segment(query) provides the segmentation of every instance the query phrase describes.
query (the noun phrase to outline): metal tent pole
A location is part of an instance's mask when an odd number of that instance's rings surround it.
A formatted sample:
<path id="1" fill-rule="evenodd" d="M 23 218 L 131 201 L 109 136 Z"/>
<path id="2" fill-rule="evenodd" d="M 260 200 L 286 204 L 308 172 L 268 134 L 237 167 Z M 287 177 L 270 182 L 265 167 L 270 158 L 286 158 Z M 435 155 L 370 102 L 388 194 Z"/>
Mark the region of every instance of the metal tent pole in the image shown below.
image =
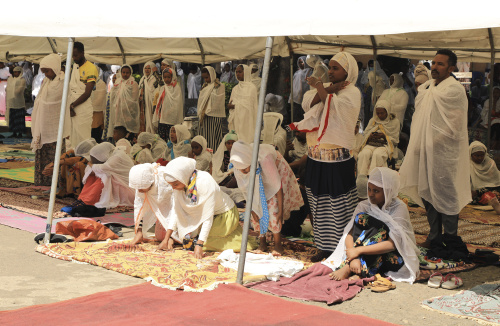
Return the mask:
<path id="1" fill-rule="evenodd" d="M 250 174 L 250 181 L 247 190 L 248 195 L 245 213 L 242 240 L 238 266 L 237 283 L 242 284 L 243 280 L 244 269 L 246 254 L 249 229 L 254 193 L 254 189 L 256 172 L 257 167 L 261 130 L 263 120 L 264 104 L 270 64 L 273 43 L 274 37 L 268 37 L 266 43 L 266 48 L 262 79 L 260 91 L 257 118 L 254 137 L 252 159 Z"/>
<path id="2" fill-rule="evenodd" d="M 486 145 L 488 150 L 491 150 L 491 115 L 493 108 L 493 80 L 494 74 L 495 56 L 495 52 L 494 41 L 492 33 L 491 28 L 488 28 L 488 32 L 491 51 L 491 61 L 490 66 L 491 64 L 490 73 L 489 98 L 488 120 L 487 139 L 487 143 Z"/>
<path id="3" fill-rule="evenodd" d="M 50 243 L 50 237 L 52 225 L 54 207 L 57 188 L 59 173 L 60 161 L 63 138 L 63 131 L 64 127 L 66 106 L 69 86 L 73 48 L 75 39 L 73 38 L 69 38 L 66 63 L 64 83 L 61 105 L 56 149 L 52 179 L 47 219 L 47 223 L 45 232 L 44 243 L 46 244 Z"/>

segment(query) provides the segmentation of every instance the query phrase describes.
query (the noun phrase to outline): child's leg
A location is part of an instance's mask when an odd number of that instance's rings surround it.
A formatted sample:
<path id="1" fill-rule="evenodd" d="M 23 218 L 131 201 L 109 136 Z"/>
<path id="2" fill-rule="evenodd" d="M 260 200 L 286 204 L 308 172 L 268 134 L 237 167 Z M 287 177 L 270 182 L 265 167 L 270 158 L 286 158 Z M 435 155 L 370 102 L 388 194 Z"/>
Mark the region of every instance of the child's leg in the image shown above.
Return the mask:
<path id="1" fill-rule="evenodd" d="M 350 275 L 351 277 L 351 272 L 349 264 L 350 263 L 344 262 L 344 265 L 335 271 L 330 274 L 330 277 L 334 280 L 340 281 L 349 278 Z"/>
<path id="2" fill-rule="evenodd" d="M 135 236 L 130 244 L 130 245 L 134 245 L 133 246 L 143 242 L 144 239 L 143 238 L 142 226 L 137 229 Z"/>
<path id="3" fill-rule="evenodd" d="M 261 235 L 259 238 L 259 246 L 257 250 L 254 252 L 259 253 L 263 253 L 267 251 L 267 243 L 265 235 Z M 255 231 L 260 233 L 260 222 L 258 217 L 252 210 L 251 215 L 251 219 L 252 225 Z"/>
<path id="4" fill-rule="evenodd" d="M 280 256 L 284 253 L 284 249 L 282 245 L 282 242 L 281 233 L 273 233 L 274 241 L 274 249 L 272 252 L 273 256 Z"/>

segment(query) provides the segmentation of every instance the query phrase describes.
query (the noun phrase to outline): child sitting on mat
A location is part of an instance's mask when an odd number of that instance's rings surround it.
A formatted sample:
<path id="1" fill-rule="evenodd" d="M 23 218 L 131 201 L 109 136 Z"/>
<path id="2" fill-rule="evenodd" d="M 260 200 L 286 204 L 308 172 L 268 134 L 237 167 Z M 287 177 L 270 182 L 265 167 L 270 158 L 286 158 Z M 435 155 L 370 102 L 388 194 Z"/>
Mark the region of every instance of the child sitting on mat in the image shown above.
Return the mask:
<path id="1" fill-rule="evenodd" d="M 419 271 L 418 251 L 406 204 L 397 198 L 400 182 L 398 173 L 388 168 L 378 167 L 371 172 L 368 182 L 368 200 L 361 201 L 356 208 L 352 219 L 345 229 L 343 236 L 333 254 L 322 263 L 335 270 L 329 275 L 335 280 L 367 278 L 379 274 L 386 274 L 396 281 L 404 281 L 412 283 L 416 278 Z"/>

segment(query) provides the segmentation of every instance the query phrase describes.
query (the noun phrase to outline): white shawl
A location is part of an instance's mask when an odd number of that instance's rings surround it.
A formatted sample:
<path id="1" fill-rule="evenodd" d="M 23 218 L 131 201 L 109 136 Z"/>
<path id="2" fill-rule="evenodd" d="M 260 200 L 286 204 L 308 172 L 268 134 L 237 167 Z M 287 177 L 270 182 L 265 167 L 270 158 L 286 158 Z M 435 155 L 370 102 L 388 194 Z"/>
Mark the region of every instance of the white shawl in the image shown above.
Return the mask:
<path id="1" fill-rule="evenodd" d="M 375 104 L 375 109 L 381 107 L 385 108 L 387 112 L 387 118 L 384 120 L 380 120 L 376 114 L 376 111 L 374 110 L 373 118 L 369 122 L 366 128 L 363 133 L 364 137 L 361 149 L 365 146 L 371 134 L 375 132 L 380 132 L 386 134 L 387 145 L 385 145 L 388 151 L 390 159 L 392 158 L 395 148 L 399 142 L 400 130 L 400 125 L 398 120 L 392 113 L 391 107 L 388 101 L 384 100 L 380 100 Z"/>
<path id="2" fill-rule="evenodd" d="M 229 140 L 233 140 L 238 141 L 238 137 L 233 131 L 225 135 L 212 158 L 212 176 L 219 185 L 222 181 L 230 174 L 234 172 L 228 168 L 228 171 L 224 172 L 222 170 L 223 167 L 224 153 L 227 150 L 226 143 Z"/>
<path id="3" fill-rule="evenodd" d="M 244 81 L 240 81 L 232 90 L 230 101 L 236 107 L 230 111 L 228 119 L 229 126 L 229 130 L 235 130 L 239 137 L 239 139 L 248 142 L 253 142 L 255 127 L 256 125 L 258 106 L 257 90 L 251 80 L 251 69 L 246 65 L 241 65 L 244 69 Z"/>
<path id="4" fill-rule="evenodd" d="M 471 158 L 470 163 L 471 189 L 476 190 L 484 188 L 496 187 L 500 186 L 500 172 L 497 167 L 495 162 L 492 158 L 488 156 L 487 149 L 485 145 L 478 141 L 475 141 L 470 144 L 469 149 L 469 156 L 477 152 L 484 152 L 485 154 L 484 160 L 480 164 L 474 163 Z"/>
<path id="5" fill-rule="evenodd" d="M 305 112 L 304 119 L 297 123 L 293 123 L 294 129 L 307 132 L 318 131 L 318 144 L 321 143 L 333 144 L 348 149 L 354 149 L 355 138 L 354 131 L 358 118 L 361 105 L 361 98 L 360 91 L 355 85 L 357 79 L 358 71 L 357 63 L 353 56 L 346 52 L 340 52 L 330 59 L 336 61 L 347 71 L 347 77 L 346 81 L 350 82 L 349 86 L 335 94 L 330 94 L 324 105 L 321 101 L 312 107 L 310 105 L 317 93 L 316 89 L 310 90 L 304 95 L 304 99 L 302 105 Z M 331 84 L 324 84 L 325 88 Z"/>
<path id="6" fill-rule="evenodd" d="M 211 160 L 212 162 L 212 154 L 211 149 L 207 149 L 207 143 L 206 139 L 202 136 L 198 135 L 191 140 L 191 143 L 195 142 L 202 146 L 202 151 L 200 155 L 193 157 L 196 161 L 196 169 L 200 171 L 209 171 Z"/>
<path id="7" fill-rule="evenodd" d="M 280 153 L 280 154 L 284 155 L 286 149 L 286 145 L 287 135 L 285 130 L 281 126 L 283 119 L 283 117 L 280 113 L 269 112 L 264 114 L 263 119 L 263 124 L 264 124 L 261 136 L 262 143 L 267 144 L 274 145 Z"/>
<path id="8" fill-rule="evenodd" d="M 179 124 L 171 127 L 175 129 L 177 140 L 175 144 L 168 140 L 167 147 L 163 156 L 168 162 L 174 158 L 183 156 L 187 156 L 191 148 L 190 142 L 191 134 L 188 128 L 183 125 Z"/>
<path id="9" fill-rule="evenodd" d="M 23 77 L 23 73 L 21 68 L 19 77 L 10 76 L 8 77 L 6 91 L 6 109 L 7 107 L 6 116 L 7 116 L 8 109 L 13 108 L 17 109 L 22 108 L 24 109 L 25 107 L 24 91 L 26 87 L 26 81 Z M 7 123 L 9 121 L 6 119 Z"/>
<path id="10" fill-rule="evenodd" d="M 154 133 L 152 122 L 153 112 L 153 106 L 154 94 L 156 89 L 154 86 L 156 79 L 153 74 L 153 67 L 156 67 L 152 61 L 148 61 L 144 66 L 143 71 L 143 76 L 139 83 L 139 88 L 143 88 L 143 97 L 145 114 L 146 128 L 146 132 Z M 149 66 L 151 68 L 151 72 L 149 76 L 146 76 L 144 69 Z"/>
<path id="11" fill-rule="evenodd" d="M 200 92 L 197 107 L 199 120 L 201 126 L 205 116 L 222 117 L 226 117 L 225 110 L 225 86 L 217 80 L 215 70 L 210 65 L 205 67 L 208 71 L 210 76 L 211 82 L 204 84 Z"/>
<path id="12" fill-rule="evenodd" d="M 72 148 L 82 141 L 91 137 L 91 129 L 93 117 L 93 109 L 91 96 L 86 101 L 80 104 L 73 109 L 77 116 L 70 117 L 70 124 L 71 134 L 69 140 Z M 67 110 L 70 111 L 71 104 L 75 101 L 82 95 L 83 95 L 86 89 L 86 84 L 81 81 L 80 78 L 79 65 L 74 63 L 71 74 L 67 103 Z"/>
<path id="13" fill-rule="evenodd" d="M 33 139 L 30 147 L 35 151 L 42 148 L 44 144 L 52 143 L 57 141 L 58 129 L 60 115 L 64 81 L 64 73 L 61 69 L 61 60 L 59 55 L 55 54 L 51 54 L 43 58 L 40 64 L 40 68 L 51 68 L 56 75 L 54 79 L 44 78 L 39 92 L 34 104 L 34 108 L 32 114 L 32 135 Z M 63 134 L 63 138 L 70 136 L 69 110 L 65 111 L 65 120 Z"/>
<path id="14" fill-rule="evenodd" d="M 159 97 L 154 116 L 153 117 L 153 124 L 157 126 L 158 122 L 163 124 L 174 125 L 183 123 L 184 117 L 182 91 L 178 82 L 175 70 L 171 68 L 166 68 L 162 73 L 162 77 L 163 79 L 163 74 L 167 69 L 172 75 L 172 80 L 170 84 L 162 86 L 159 91 Z"/>
<path id="15" fill-rule="evenodd" d="M 106 83 L 103 82 L 102 79 L 98 79 L 96 85 L 95 84 L 95 89 L 91 94 L 91 101 L 93 108 L 93 112 L 103 112 L 106 110 L 107 92 L 107 87 Z"/>
<path id="16" fill-rule="evenodd" d="M 307 66 L 306 60 L 306 56 L 302 56 L 297 59 L 297 64 L 298 70 L 294 73 L 293 78 L 293 101 L 301 106 L 303 99 L 304 93 L 311 89 L 307 83 L 306 78 L 312 73 L 312 69 Z M 304 69 L 301 68 L 299 64 L 300 60 L 302 60 L 304 64 Z M 291 96 L 289 99 L 289 103 L 291 103 Z"/>
<path id="17" fill-rule="evenodd" d="M 358 213 L 366 213 L 387 225 L 389 232 L 390 239 L 394 242 L 396 248 L 403 258 L 405 264 L 396 272 L 389 272 L 386 274 L 396 281 L 413 283 L 419 273 L 419 251 L 416 245 L 414 233 L 406 204 L 397 198 L 399 186 L 399 176 L 397 172 L 387 168 L 375 168 L 372 172 L 368 181 L 373 184 L 384 189 L 385 203 L 382 208 L 370 203 L 370 201 L 366 200 L 359 203 L 355 210 L 352 218 L 344 230 L 343 236 L 333 254 L 322 263 L 334 270 L 338 268 L 342 262 L 346 259 L 345 250 L 345 242 L 346 236 L 350 233 L 354 223 L 354 219 Z"/>
<path id="18" fill-rule="evenodd" d="M 391 111 L 396 117 L 400 123 L 400 127 L 402 127 L 405 115 L 405 112 L 408 104 L 409 98 L 408 94 L 404 88 L 404 80 L 400 74 L 393 74 L 394 82 L 391 85 L 389 89 L 384 90 L 379 100 L 385 100 L 389 102 L 391 106 Z"/>
<path id="19" fill-rule="evenodd" d="M 188 76 L 187 82 L 188 94 L 188 99 L 197 99 L 198 97 L 199 92 L 201 88 L 201 71 L 199 67 L 198 66 L 196 73 L 194 74 L 190 73 Z"/>
<path id="20" fill-rule="evenodd" d="M 415 101 L 416 107 L 412 122 L 410 139 L 405 159 L 400 169 L 401 177 L 401 192 L 407 195 L 423 208 L 422 198 L 431 203 L 438 212 L 449 215 L 454 215 L 459 213 L 461 209 L 471 201 L 470 182 L 470 172 L 468 152 L 468 141 L 467 122 L 468 102 L 463 86 L 452 77 L 448 77 L 436 86 L 434 78 L 419 87 L 417 96 Z"/>
<path id="21" fill-rule="evenodd" d="M 251 80 L 252 82 L 255 86 L 257 90 L 257 97 L 259 98 L 260 91 L 262 79 L 259 75 L 258 65 L 254 63 L 250 65 L 251 72 L 255 67 L 257 70 L 257 72 L 253 73 L 251 73 Z"/>
<path id="22" fill-rule="evenodd" d="M 116 92 L 116 97 L 112 98 L 111 109 L 115 112 L 113 128 L 118 126 L 122 126 L 126 128 L 128 132 L 134 133 L 138 133 L 140 129 L 140 120 L 139 97 L 139 87 L 131 73 L 131 75 L 127 80 L 120 79 L 112 90 L 112 92 Z M 122 67 L 129 67 L 132 73 L 133 72 L 131 66 L 126 65 Z"/>

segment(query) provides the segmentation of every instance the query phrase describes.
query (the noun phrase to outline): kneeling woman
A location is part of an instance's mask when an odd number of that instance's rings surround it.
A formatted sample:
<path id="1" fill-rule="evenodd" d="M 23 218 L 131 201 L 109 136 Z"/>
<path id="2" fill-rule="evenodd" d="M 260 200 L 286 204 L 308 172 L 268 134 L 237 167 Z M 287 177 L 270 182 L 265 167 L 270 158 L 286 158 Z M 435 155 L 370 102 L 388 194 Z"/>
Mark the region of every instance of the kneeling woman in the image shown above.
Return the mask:
<path id="1" fill-rule="evenodd" d="M 169 224 L 169 214 L 172 207 L 171 201 L 173 192 L 172 187 L 164 180 L 165 168 L 156 163 L 147 163 L 134 166 L 130 171 L 129 178 L 129 187 L 136 190 L 134 205 L 135 237 L 130 245 L 135 245 L 144 241 L 144 231 L 148 231 L 156 222 L 155 231 L 155 236 L 158 241 L 163 241 Z M 173 239 L 180 242 L 176 231 L 169 240 L 173 246 Z"/>
<path id="2" fill-rule="evenodd" d="M 418 250 L 416 246 L 414 234 L 406 204 L 397 198 L 399 187 L 399 173 L 388 168 L 375 168 L 371 173 L 368 182 L 368 192 L 369 200 L 362 201 L 357 206 L 351 220 L 345 229 L 344 234 L 333 254 L 322 263 L 335 271 L 329 275 L 336 280 L 365 278 L 380 274 L 386 274 L 396 281 L 403 281 L 412 283 L 417 277 L 419 270 Z"/>
<path id="3" fill-rule="evenodd" d="M 171 216 L 165 237 L 160 245 L 159 249 L 173 249 L 173 243 L 169 240 L 173 234 L 173 230 L 177 230 L 180 239 L 184 239 L 188 234 L 192 237 L 198 236 L 195 245 L 195 257 L 199 259 L 203 257 L 203 251 L 221 251 L 229 249 L 239 251 L 241 247 L 242 233 L 242 228 L 239 223 L 239 213 L 233 201 L 219 187 L 209 173 L 195 170 L 196 160 L 185 157 L 180 157 L 171 161 L 165 168 L 165 180 L 173 187 L 173 208 L 170 212 Z M 256 248 L 256 242 L 249 239 L 246 249 L 251 250 Z"/>
<path id="4" fill-rule="evenodd" d="M 281 242 L 281 230 L 283 222 L 289 219 L 291 211 L 298 210 L 304 204 L 300 190 L 294 174 L 288 164 L 281 155 L 277 152 L 273 146 L 264 144 L 260 145 L 258 161 L 259 165 L 256 176 L 252 209 L 252 224 L 255 231 L 260 232 L 260 242 L 259 251 L 267 251 L 267 244 L 265 235 L 269 229 L 273 233 L 274 239 L 274 246 L 273 255 L 279 255 L 283 254 L 283 248 Z M 248 144 L 242 141 L 237 141 L 232 145 L 230 162 L 234 165 L 235 171 L 234 173 L 238 184 L 239 189 L 243 192 L 244 197 L 248 200 L 247 188 L 250 180 L 249 174 L 252 156 L 252 147 Z"/>

